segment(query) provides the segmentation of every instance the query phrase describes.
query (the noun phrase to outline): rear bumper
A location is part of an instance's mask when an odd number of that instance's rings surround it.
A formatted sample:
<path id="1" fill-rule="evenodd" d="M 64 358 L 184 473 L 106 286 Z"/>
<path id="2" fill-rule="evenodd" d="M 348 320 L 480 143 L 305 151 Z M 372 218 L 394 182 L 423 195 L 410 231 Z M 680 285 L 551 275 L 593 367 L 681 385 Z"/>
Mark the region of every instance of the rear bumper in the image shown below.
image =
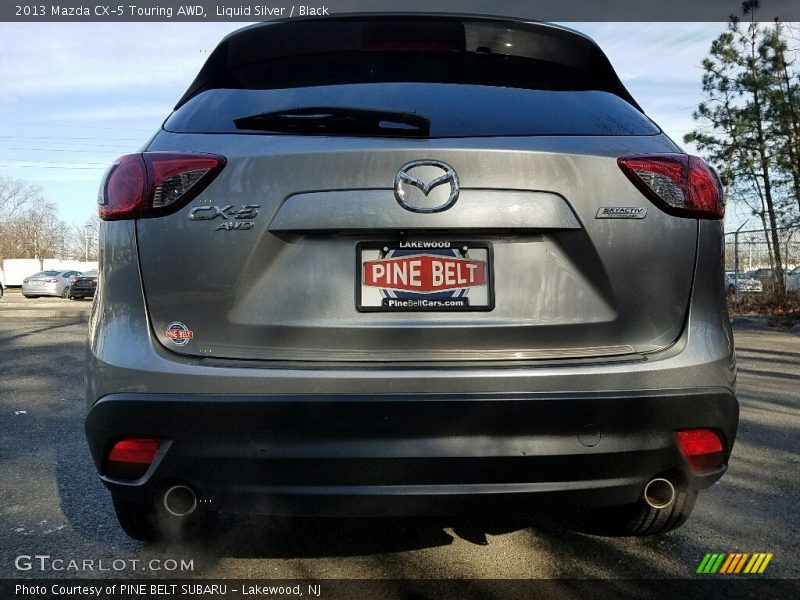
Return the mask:
<path id="1" fill-rule="evenodd" d="M 711 388 L 690 390 L 572 393 L 341 395 L 241 395 L 117 394 L 106 396 L 92 406 L 86 421 L 86 433 L 94 460 L 104 482 L 115 495 L 141 501 L 154 500 L 170 483 L 189 483 L 204 503 L 215 509 L 250 513 L 364 516 L 526 512 L 539 503 L 589 507 L 636 502 L 648 479 L 667 472 L 696 488 L 708 487 L 722 475 L 724 468 L 701 474 L 690 472 L 675 443 L 674 430 L 698 427 L 714 428 L 722 434 L 727 462 L 738 424 L 738 404 L 729 389 Z M 135 436 L 154 436 L 163 439 L 161 452 L 144 477 L 134 482 L 111 479 L 103 475 L 105 456 L 116 439 Z"/>
<path id="2" fill-rule="evenodd" d="M 60 296 L 61 292 L 58 287 L 58 284 L 48 284 L 41 286 L 34 286 L 23 284 L 21 290 L 23 295 L 48 296 Z"/>
<path id="3" fill-rule="evenodd" d="M 94 297 L 96 290 L 96 288 L 70 288 L 69 295 L 72 297 L 77 298 Z"/>

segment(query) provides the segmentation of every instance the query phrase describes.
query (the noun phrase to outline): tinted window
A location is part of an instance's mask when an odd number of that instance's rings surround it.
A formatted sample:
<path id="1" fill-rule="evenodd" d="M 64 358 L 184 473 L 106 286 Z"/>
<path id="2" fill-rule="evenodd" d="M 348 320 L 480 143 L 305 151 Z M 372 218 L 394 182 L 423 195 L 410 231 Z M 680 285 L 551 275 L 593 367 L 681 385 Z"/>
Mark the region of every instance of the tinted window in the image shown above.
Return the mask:
<path id="1" fill-rule="evenodd" d="M 415 82 L 465 84 L 552 90 L 594 90 L 612 92 L 636 107 L 636 102 L 625 89 L 602 51 L 589 38 L 570 30 L 547 24 L 481 17 L 372 15 L 359 17 L 349 16 L 267 23 L 242 29 L 224 39 L 211 54 L 179 105 L 200 93 L 212 89 L 270 89 L 368 83 Z"/>
<path id="2" fill-rule="evenodd" d="M 179 108 L 165 123 L 166 131 L 196 133 L 257 133 L 238 130 L 233 123 L 235 119 L 267 112 L 304 107 L 343 107 L 415 112 L 431 118 L 431 137 L 504 136 L 523 135 L 655 135 L 660 131 L 649 119 L 624 100 L 611 93 L 599 91 L 557 91 L 471 85 L 424 83 L 373 83 L 330 86 L 301 87 L 267 90 L 219 89 L 202 92 Z"/>

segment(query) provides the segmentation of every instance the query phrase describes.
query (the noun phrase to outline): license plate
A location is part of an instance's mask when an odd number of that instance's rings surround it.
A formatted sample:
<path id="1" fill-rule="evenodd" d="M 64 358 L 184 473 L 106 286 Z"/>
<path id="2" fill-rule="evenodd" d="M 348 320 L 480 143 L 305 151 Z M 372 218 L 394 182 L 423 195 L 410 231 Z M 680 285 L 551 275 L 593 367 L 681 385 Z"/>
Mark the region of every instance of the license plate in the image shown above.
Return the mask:
<path id="1" fill-rule="evenodd" d="M 494 308 L 492 262 L 492 247 L 489 243 L 440 240 L 422 241 L 364 242 L 357 244 L 356 305 L 359 311 L 488 311 Z"/>

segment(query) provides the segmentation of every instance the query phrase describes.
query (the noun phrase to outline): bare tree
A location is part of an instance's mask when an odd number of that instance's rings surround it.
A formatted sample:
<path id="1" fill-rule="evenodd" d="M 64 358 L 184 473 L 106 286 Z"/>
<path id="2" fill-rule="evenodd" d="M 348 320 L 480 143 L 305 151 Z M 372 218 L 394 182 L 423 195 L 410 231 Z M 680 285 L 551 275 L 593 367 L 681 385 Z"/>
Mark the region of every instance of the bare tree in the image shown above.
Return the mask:
<path id="1" fill-rule="evenodd" d="M 70 231 L 69 253 L 71 256 L 78 257 L 85 261 L 97 260 L 100 223 L 100 218 L 95 215 L 88 219 L 83 225 L 73 225 Z"/>
<path id="2" fill-rule="evenodd" d="M 40 198 L 33 201 L 28 201 L 17 209 L 14 216 L 3 221 L 0 225 L 0 258 L 45 258 L 62 257 L 65 246 L 66 226 L 59 217 L 57 209 L 53 203 Z"/>
<path id="3" fill-rule="evenodd" d="M 0 177 L 0 223 L 10 219 L 27 205 L 39 202 L 43 200 L 43 193 L 42 188 L 38 185 L 22 180 L 5 177 Z"/>

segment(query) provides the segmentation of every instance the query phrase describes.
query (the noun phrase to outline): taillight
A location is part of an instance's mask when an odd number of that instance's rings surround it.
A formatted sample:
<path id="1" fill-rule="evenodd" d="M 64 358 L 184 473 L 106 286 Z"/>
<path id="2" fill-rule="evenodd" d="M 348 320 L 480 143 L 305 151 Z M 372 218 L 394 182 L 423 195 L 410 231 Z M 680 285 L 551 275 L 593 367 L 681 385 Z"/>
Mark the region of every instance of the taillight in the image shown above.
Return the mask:
<path id="1" fill-rule="evenodd" d="M 28 280 L 27 278 L 23 280 L 23 283 L 27 283 L 29 282 L 29 278 Z"/>
<path id="2" fill-rule="evenodd" d="M 73 284 L 77 283 L 77 279 L 75 278 L 71 278 L 69 281 L 70 285 L 75 285 Z"/>
<path id="3" fill-rule="evenodd" d="M 676 432 L 677 441 L 682 453 L 692 468 L 698 470 L 716 469 L 722 466 L 724 460 L 723 445 L 720 437 L 715 431 L 708 429 L 693 429 Z"/>
<path id="4" fill-rule="evenodd" d="M 108 456 L 105 472 L 109 477 L 128 479 L 137 479 L 143 476 L 155 458 L 160 445 L 160 440 L 151 438 L 128 438 L 116 442 Z"/>
<path id="5" fill-rule="evenodd" d="M 156 152 L 146 152 L 123 156 L 115 162 L 104 177 L 98 197 L 99 215 L 103 220 L 113 220 L 157 217 L 177 211 L 206 188 L 226 164 L 226 159 L 221 156 L 207 154 Z"/>
<path id="6" fill-rule="evenodd" d="M 620 157 L 618 163 L 623 172 L 640 191 L 664 211 L 675 216 L 708 219 L 722 219 L 724 215 L 724 203 L 723 190 L 718 177 L 702 158 L 683 154 L 670 153 Z"/>

